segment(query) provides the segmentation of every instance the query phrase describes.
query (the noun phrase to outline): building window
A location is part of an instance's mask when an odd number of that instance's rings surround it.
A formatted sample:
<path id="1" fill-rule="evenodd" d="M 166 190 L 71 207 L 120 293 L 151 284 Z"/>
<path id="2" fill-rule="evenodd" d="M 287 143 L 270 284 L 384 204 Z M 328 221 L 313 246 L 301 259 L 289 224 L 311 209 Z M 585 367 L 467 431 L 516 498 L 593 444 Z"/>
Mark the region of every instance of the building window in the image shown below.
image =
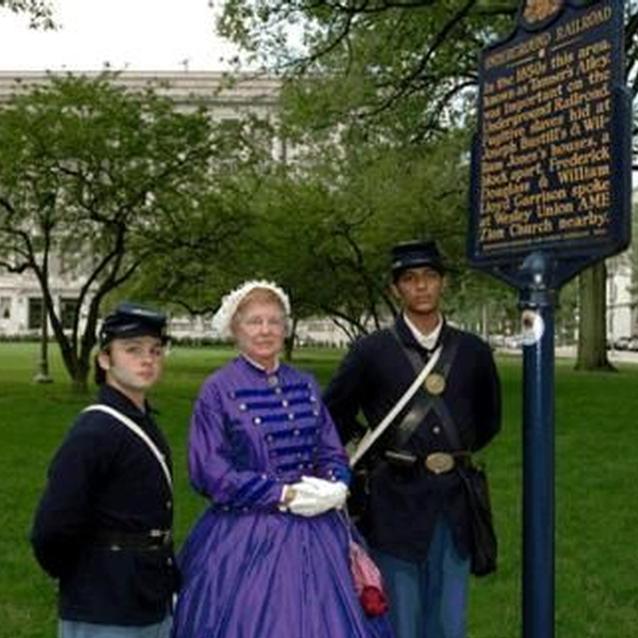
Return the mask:
<path id="1" fill-rule="evenodd" d="M 28 315 L 28 330 L 38 330 L 42 328 L 43 298 L 29 298 Z"/>
<path id="2" fill-rule="evenodd" d="M 60 303 L 60 315 L 63 329 L 68 330 L 72 330 L 75 315 L 78 304 L 78 300 L 73 298 L 61 298 Z"/>
<path id="3" fill-rule="evenodd" d="M 0 320 L 9 320 L 11 317 L 11 304 L 12 300 L 11 297 L 0 297 Z"/>

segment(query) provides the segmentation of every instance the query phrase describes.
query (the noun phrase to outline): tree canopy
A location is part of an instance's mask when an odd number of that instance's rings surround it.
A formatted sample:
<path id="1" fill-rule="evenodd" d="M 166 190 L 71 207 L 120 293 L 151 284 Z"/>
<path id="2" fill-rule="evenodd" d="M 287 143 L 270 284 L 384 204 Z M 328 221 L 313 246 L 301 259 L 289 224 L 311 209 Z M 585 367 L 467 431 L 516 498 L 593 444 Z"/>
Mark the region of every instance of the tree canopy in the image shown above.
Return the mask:
<path id="1" fill-rule="evenodd" d="M 23 13 L 28 15 L 30 20 L 30 26 L 33 28 L 39 28 L 50 29 L 55 28 L 55 24 L 51 4 L 46 0 L 0 0 L 0 7 L 15 13 Z"/>
<path id="2" fill-rule="evenodd" d="M 0 264 L 12 272 L 32 272 L 40 284 L 47 313 L 69 374 L 78 388 L 85 388 L 100 307 L 107 296 L 137 272 L 142 264 L 164 246 L 157 238 L 164 229 L 177 238 L 185 235 L 199 208 L 207 205 L 207 187 L 216 172 L 227 172 L 232 161 L 231 146 L 202 109 L 181 113 L 169 99 L 158 96 L 150 89 L 143 93 L 129 93 L 114 83 L 115 75 L 106 73 L 93 78 L 52 76 L 48 85 L 18 94 L 0 113 Z M 52 290 L 52 261 L 58 274 L 74 283 L 80 289 L 70 331 L 65 329 Z M 225 232 L 224 219 L 213 210 L 206 210 L 210 233 L 199 240 L 210 241 Z M 190 212 L 188 223 L 179 217 Z"/>
<path id="3" fill-rule="evenodd" d="M 302 143 L 321 136 L 337 136 L 343 144 L 362 142 L 382 149 L 392 147 L 403 151 L 413 145 L 430 150 L 433 138 L 444 144 L 447 139 L 472 130 L 475 114 L 478 55 L 483 48 L 511 31 L 520 3 L 505 0 L 321 0 L 228 0 L 218 26 L 221 33 L 245 48 L 271 72 L 280 73 L 286 82 L 284 94 L 284 120 Z M 626 80 L 634 101 L 638 90 L 638 2 L 631 0 L 625 5 Z M 605 367 L 605 320 L 581 324 L 581 349 L 592 348 L 588 361 L 599 362 Z M 580 299 L 597 299 L 596 312 L 604 311 L 604 277 L 589 277 Z M 476 276 L 464 275 L 464 283 L 478 289 Z M 488 284 L 492 296 L 502 295 L 498 284 Z M 424 231 L 434 236 L 438 231 L 437 226 L 428 225 Z M 466 216 L 461 204 L 456 212 L 460 220 Z M 416 209 L 426 222 L 433 219 Z M 462 165 L 464 158 L 460 153 L 455 160 Z M 465 185 L 468 178 L 461 176 L 459 183 Z M 581 367 L 599 367 L 599 363 L 592 363 Z"/>

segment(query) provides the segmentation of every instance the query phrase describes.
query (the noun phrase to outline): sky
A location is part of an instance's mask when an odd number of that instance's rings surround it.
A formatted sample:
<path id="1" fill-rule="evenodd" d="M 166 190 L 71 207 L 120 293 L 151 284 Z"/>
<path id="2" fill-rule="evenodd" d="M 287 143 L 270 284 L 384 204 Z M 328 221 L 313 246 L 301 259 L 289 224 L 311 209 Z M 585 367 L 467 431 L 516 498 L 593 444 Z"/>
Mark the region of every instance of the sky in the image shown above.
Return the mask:
<path id="1" fill-rule="evenodd" d="M 223 70 L 229 66 L 223 60 L 233 56 L 234 49 L 215 34 L 213 10 L 208 0 L 51 0 L 55 20 L 59 27 L 58 31 L 41 31 L 30 29 L 28 16 L 17 16 L 5 10 L 0 10 L 0 70 L 101 70 L 107 62 L 112 69 L 145 70 Z"/>

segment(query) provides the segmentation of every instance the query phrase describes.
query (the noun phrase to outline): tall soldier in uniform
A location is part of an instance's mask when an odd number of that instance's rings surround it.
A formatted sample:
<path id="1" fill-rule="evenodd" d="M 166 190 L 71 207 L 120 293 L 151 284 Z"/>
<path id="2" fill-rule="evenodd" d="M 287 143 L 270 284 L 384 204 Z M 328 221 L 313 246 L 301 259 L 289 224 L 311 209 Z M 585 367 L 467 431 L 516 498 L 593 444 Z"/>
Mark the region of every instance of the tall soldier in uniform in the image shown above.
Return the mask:
<path id="1" fill-rule="evenodd" d="M 363 432 L 356 417 L 361 409 L 370 429 L 377 425 L 402 397 L 430 356 L 439 356 L 433 373 L 425 379 L 425 400 L 418 402 L 419 391 L 365 456 L 369 472 L 361 526 L 382 571 L 390 595 L 391 617 L 398 638 L 464 638 L 470 564 L 470 533 L 467 501 L 457 469 L 469 461 L 471 453 L 484 447 L 500 429 L 500 385 L 490 349 L 480 338 L 449 326 L 439 308 L 445 277 L 444 263 L 435 243 L 418 241 L 396 245 L 392 250 L 392 288 L 404 310 L 390 329 L 380 330 L 358 341 L 352 346 L 325 392 L 325 401 L 345 443 Z M 447 434 L 454 428 L 461 443 L 453 444 Z"/>
<path id="2" fill-rule="evenodd" d="M 59 638 L 166 638 L 170 630 L 170 607 L 177 580 L 174 562 L 171 533 L 173 516 L 170 453 L 166 440 L 154 420 L 145 395 L 162 373 L 167 336 L 165 315 L 134 304 L 124 303 L 104 319 L 99 336 L 100 350 L 96 358 L 96 380 L 100 386 L 97 404 L 90 406 L 79 415 L 50 464 L 47 485 L 36 512 L 31 538 L 35 555 L 44 570 L 59 581 Z"/>

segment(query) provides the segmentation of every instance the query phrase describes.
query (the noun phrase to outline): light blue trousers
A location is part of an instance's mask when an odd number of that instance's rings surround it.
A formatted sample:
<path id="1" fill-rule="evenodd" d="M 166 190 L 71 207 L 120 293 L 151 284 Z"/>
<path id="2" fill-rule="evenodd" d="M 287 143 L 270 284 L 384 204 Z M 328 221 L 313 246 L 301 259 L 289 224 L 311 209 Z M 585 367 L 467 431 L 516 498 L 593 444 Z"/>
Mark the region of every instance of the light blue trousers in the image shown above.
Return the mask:
<path id="1" fill-rule="evenodd" d="M 59 620 L 58 633 L 58 638 L 169 638 L 172 621 L 172 616 L 168 616 L 160 623 L 151 625 L 139 626 L 125 626 L 103 625 L 98 624 L 63 620 Z"/>
<path id="2" fill-rule="evenodd" d="M 382 552 L 374 551 L 374 557 L 383 575 L 390 601 L 390 619 L 397 638 L 465 638 L 470 566 L 469 558 L 462 558 L 457 552 L 449 526 L 443 518 L 436 525 L 426 561 L 417 562 L 406 561 Z"/>

